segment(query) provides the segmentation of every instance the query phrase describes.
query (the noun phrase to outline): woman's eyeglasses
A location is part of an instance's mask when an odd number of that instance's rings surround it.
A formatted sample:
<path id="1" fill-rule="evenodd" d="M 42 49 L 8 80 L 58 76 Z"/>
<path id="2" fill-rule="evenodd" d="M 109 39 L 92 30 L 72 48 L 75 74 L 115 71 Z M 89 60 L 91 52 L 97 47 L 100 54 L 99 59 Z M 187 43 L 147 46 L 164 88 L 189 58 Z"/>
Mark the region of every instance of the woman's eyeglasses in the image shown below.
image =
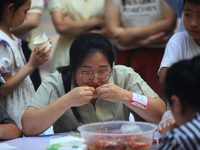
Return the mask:
<path id="1" fill-rule="evenodd" d="M 98 75 L 99 80 L 104 81 L 105 81 L 109 80 L 110 76 L 112 73 L 113 72 L 107 71 L 101 71 L 99 74 L 95 74 L 91 72 L 83 72 L 81 76 L 81 74 L 78 74 L 83 78 L 81 79 L 85 82 L 91 82 L 94 78 L 95 75 Z"/>

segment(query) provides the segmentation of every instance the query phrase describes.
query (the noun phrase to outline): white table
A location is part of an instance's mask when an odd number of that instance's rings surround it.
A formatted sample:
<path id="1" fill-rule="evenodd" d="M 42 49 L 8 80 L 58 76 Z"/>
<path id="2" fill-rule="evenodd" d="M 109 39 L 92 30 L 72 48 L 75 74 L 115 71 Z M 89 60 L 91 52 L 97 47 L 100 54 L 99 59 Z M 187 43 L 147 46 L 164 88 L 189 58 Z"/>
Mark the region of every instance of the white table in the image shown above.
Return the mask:
<path id="1" fill-rule="evenodd" d="M 49 146 L 49 139 L 51 138 L 47 137 L 21 137 L 23 138 L 18 138 L 13 140 L 3 141 L 5 142 L 0 142 L 0 144 L 2 143 L 6 143 L 10 145 L 11 146 L 18 147 L 13 149 L 8 149 L 11 150 L 46 150 L 46 147 Z M 0 148 L 0 150 L 2 150 L 4 149 L 1 149 L 1 145 Z"/>
<path id="2" fill-rule="evenodd" d="M 6 143 L 10 145 L 11 146 L 17 147 L 18 148 L 10 149 L 8 150 L 46 150 L 46 147 L 49 146 L 50 136 L 51 135 L 43 135 L 45 136 L 31 137 L 25 137 L 19 138 L 12 140 L 4 141 L 0 142 L 0 146 L 0 150 L 2 150 L 4 149 L 1 149 L 1 145 L 2 143 L 6 144 Z M 151 150 L 157 150 L 159 147 L 158 143 L 157 145 L 153 145 L 151 146 Z M 156 140 L 159 139 L 160 135 L 158 132 L 155 132 L 155 137 L 154 137 Z M 65 133 L 60 133 L 59 134 L 55 134 L 53 135 L 67 134 Z"/>

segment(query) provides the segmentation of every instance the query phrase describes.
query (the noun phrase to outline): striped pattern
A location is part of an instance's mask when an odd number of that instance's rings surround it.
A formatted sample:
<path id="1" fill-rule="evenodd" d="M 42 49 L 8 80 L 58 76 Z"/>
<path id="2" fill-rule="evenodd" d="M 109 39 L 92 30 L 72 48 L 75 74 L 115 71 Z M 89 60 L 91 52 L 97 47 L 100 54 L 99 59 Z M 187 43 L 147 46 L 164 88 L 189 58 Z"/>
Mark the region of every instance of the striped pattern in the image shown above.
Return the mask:
<path id="1" fill-rule="evenodd" d="M 173 130 L 167 133 L 166 134 L 162 139 L 162 143 L 163 143 L 159 149 L 162 150 L 200 150 L 200 110 L 199 110 L 196 115 L 194 119 L 190 122 L 185 123 L 187 124 L 182 125 L 178 128 L 173 129 Z"/>

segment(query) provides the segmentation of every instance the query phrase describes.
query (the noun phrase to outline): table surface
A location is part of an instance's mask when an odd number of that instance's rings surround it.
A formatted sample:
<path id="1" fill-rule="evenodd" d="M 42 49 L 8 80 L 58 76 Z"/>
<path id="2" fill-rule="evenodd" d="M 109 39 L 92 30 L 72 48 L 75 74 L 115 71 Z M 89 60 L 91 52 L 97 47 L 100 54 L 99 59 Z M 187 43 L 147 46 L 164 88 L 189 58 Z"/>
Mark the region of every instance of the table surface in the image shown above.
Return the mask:
<path id="1" fill-rule="evenodd" d="M 24 137 L 11 140 L 5 141 L 0 142 L 0 145 L 3 144 L 3 143 L 6 144 L 6 143 L 10 145 L 11 146 L 16 147 L 18 148 L 12 148 L 8 150 L 46 150 L 46 146 L 47 147 L 49 146 L 50 136 L 52 135 L 42 135 L 44 136 L 30 137 Z M 157 145 L 152 145 L 150 149 L 151 150 L 157 150 L 159 147 L 158 143 Z M 161 135 L 157 132 L 155 132 L 155 134 L 154 139 L 158 140 L 160 136 Z M 60 135 L 65 134 L 67 133 L 61 133 L 57 134 L 53 134 L 56 135 Z M 1 147 L 1 145 L 0 148 L 0 150 L 4 150 Z"/>

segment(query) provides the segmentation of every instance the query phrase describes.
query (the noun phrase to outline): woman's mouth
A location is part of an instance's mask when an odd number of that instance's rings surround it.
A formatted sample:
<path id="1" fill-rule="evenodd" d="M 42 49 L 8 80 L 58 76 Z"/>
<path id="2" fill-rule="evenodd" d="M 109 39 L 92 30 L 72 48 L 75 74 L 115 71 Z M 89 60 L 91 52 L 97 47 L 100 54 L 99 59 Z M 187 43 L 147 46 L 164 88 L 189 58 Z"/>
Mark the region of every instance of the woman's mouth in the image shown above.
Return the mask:
<path id="1" fill-rule="evenodd" d="M 98 85 L 93 85 L 90 87 L 94 87 L 95 89 L 100 86 Z"/>

